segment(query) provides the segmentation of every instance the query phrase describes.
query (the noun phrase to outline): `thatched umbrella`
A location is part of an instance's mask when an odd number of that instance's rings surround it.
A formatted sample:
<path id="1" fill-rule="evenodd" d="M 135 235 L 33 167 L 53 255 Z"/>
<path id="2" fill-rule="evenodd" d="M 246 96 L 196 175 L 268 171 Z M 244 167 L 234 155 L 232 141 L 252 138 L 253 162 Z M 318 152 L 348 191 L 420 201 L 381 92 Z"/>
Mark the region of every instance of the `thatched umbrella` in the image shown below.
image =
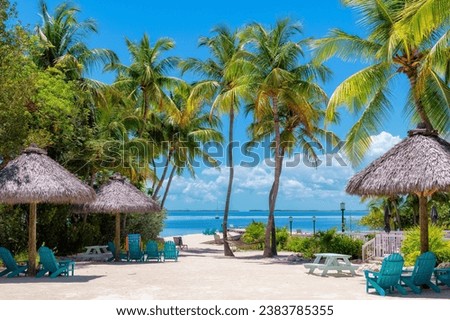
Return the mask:
<path id="1" fill-rule="evenodd" d="M 83 205 L 82 212 L 110 213 L 115 214 L 116 219 L 115 234 L 116 260 L 119 256 L 120 246 L 120 213 L 148 213 L 160 211 L 160 207 L 157 202 L 147 196 L 130 183 L 126 181 L 124 177 L 117 173 L 110 177 L 110 181 L 106 184 L 100 187 L 97 193 L 96 201 Z"/>
<path id="2" fill-rule="evenodd" d="M 430 132 L 424 129 L 416 129 L 408 132 L 408 137 L 396 145 L 360 172 L 351 178 L 346 188 L 347 193 L 363 196 L 387 196 L 414 193 L 419 197 L 419 208 L 421 236 L 421 252 L 428 251 L 428 228 L 427 197 L 438 191 L 448 191 L 450 187 L 450 144 L 441 138 L 434 132 Z"/>
<path id="3" fill-rule="evenodd" d="M 83 183 L 74 175 L 46 155 L 45 151 L 33 144 L 23 151 L 21 155 L 7 164 L 0 172 L 0 202 L 9 204 L 30 203 L 29 226 L 28 253 L 29 257 L 29 274 L 34 275 L 36 268 L 36 211 L 38 203 L 72 203 L 79 204 L 89 202 L 95 200 L 95 193 L 93 189 Z"/>

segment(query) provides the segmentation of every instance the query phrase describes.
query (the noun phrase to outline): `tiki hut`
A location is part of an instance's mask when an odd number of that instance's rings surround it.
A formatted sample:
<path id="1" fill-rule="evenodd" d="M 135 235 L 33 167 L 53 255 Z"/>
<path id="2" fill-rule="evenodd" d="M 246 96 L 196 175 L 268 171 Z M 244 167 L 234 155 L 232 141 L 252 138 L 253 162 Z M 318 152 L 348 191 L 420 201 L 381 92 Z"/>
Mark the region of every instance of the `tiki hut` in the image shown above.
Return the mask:
<path id="1" fill-rule="evenodd" d="M 364 196 L 386 196 L 415 193 L 419 199 L 419 219 L 421 234 L 421 252 L 428 251 L 428 228 L 427 197 L 438 191 L 450 191 L 450 144 L 435 133 L 420 128 L 408 132 L 408 137 L 396 145 L 379 158 L 374 161 L 363 170 L 351 178 L 347 185 L 346 190 L 349 194 Z"/>
<path id="2" fill-rule="evenodd" d="M 115 214 L 116 223 L 115 228 L 115 234 L 116 260 L 119 256 L 120 246 L 120 229 L 121 213 L 148 213 L 160 211 L 161 209 L 157 202 L 147 196 L 130 183 L 125 180 L 126 179 L 117 173 L 110 177 L 110 181 L 106 184 L 100 187 L 97 193 L 96 201 L 84 205 L 82 209 L 83 212 L 90 212 Z"/>
<path id="3" fill-rule="evenodd" d="M 36 145 L 32 145 L 24 150 L 21 155 L 7 164 L 0 172 L 0 202 L 9 204 L 30 203 L 29 226 L 28 255 L 29 255 L 29 274 L 34 275 L 36 268 L 35 264 L 36 260 L 36 212 L 38 203 L 64 203 L 81 204 L 95 200 L 95 193 L 93 189 L 83 183 L 74 175 L 46 155 L 46 151 L 37 147 Z"/>

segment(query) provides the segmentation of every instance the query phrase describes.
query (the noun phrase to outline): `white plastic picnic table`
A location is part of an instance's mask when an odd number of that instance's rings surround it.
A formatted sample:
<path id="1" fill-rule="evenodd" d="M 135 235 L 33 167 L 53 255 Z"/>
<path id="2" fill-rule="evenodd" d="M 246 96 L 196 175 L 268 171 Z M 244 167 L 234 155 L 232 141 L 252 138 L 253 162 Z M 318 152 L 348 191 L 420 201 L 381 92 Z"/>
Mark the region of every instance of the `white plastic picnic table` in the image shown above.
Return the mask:
<path id="1" fill-rule="evenodd" d="M 108 246 L 106 245 L 96 245 L 92 246 L 85 246 L 86 250 L 85 254 L 101 254 L 106 253 L 109 251 L 107 250 Z"/>
<path id="2" fill-rule="evenodd" d="M 316 257 L 313 263 L 304 264 L 305 268 L 309 269 L 309 274 L 314 273 L 314 270 L 317 269 L 322 270 L 322 276 L 326 276 L 328 271 L 335 270 L 339 273 L 343 271 L 350 271 L 351 275 L 354 276 L 356 275 L 355 271 L 359 266 L 353 265 L 349 262 L 350 255 L 339 254 L 333 253 L 318 253 L 314 255 Z M 326 259 L 322 264 L 321 259 Z"/>

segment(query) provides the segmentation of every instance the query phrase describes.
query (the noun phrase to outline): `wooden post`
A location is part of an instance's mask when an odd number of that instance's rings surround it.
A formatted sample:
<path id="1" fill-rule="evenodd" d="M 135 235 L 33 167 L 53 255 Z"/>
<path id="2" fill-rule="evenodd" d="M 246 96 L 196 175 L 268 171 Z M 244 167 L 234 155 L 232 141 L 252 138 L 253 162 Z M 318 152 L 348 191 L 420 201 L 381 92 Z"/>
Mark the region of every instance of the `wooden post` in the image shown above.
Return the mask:
<path id="1" fill-rule="evenodd" d="M 116 248 L 115 257 L 115 261 L 120 261 L 120 225 L 121 221 L 120 216 L 121 216 L 120 213 L 116 213 L 115 230 L 115 250 Z"/>
<path id="2" fill-rule="evenodd" d="M 420 235 L 420 247 L 421 253 L 427 252 L 429 248 L 428 222 L 427 203 L 427 197 L 423 194 L 425 193 L 421 193 L 420 195 L 419 193 L 419 213 Z"/>
<path id="3" fill-rule="evenodd" d="M 29 218 L 28 253 L 28 276 L 35 276 L 36 272 L 36 255 L 37 257 L 36 248 L 36 221 L 37 203 L 31 203 L 29 213 Z"/>

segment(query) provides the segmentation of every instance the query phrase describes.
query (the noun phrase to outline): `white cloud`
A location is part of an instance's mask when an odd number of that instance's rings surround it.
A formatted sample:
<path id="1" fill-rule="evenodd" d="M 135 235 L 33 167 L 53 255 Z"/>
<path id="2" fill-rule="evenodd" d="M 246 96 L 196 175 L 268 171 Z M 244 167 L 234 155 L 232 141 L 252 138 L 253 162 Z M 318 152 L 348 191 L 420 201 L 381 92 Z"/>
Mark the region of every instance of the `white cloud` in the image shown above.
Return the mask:
<path id="1" fill-rule="evenodd" d="M 327 209 L 338 208 L 338 204 L 343 200 L 349 204 L 348 208 L 361 208 L 358 197 L 349 197 L 344 190 L 350 177 L 356 173 L 342 155 L 337 154 L 332 157 L 323 155 L 319 156 L 321 163 L 317 168 L 305 165 L 302 155 L 297 154 L 292 158 L 286 158 L 281 177 L 279 195 L 277 203 L 277 209 Z M 197 178 L 193 180 L 190 176 L 174 177 L 172 184 L 169 200 L 166 205 L 170 208 L 183 209 L 215 209 L 217 205 L 222 209 L 224 204 L 228 182 L 229 169 L 223 166 L 220 171 L 214 168 L 206 168 L 197 173 Z M 254 167 L 245 167 L 236 165 L 233 185 L 232 202 L 232 209 L 236 210 L 257 209 L 268 209 L 268 194 L 273 182 L 273 169 L 263 161 Z M 368 153 L 368 158 L 375 158 L 379 156 L 401 140 L 398 136 L 394 136 L 386 132 L 382 132 L 372 138 L 373 143 Z"/>
<path id="2" fill-rule="evenodd" d="M 387 132 L 384 131 L 379 134 L 374 136 L 371 136 L 372 143 L 369 150 L 367 154 L 368 158 L 376 158 L 382 155 L 396 144 L 400 142 L 402 139 L 398 136 L 394 136 Z"/>

